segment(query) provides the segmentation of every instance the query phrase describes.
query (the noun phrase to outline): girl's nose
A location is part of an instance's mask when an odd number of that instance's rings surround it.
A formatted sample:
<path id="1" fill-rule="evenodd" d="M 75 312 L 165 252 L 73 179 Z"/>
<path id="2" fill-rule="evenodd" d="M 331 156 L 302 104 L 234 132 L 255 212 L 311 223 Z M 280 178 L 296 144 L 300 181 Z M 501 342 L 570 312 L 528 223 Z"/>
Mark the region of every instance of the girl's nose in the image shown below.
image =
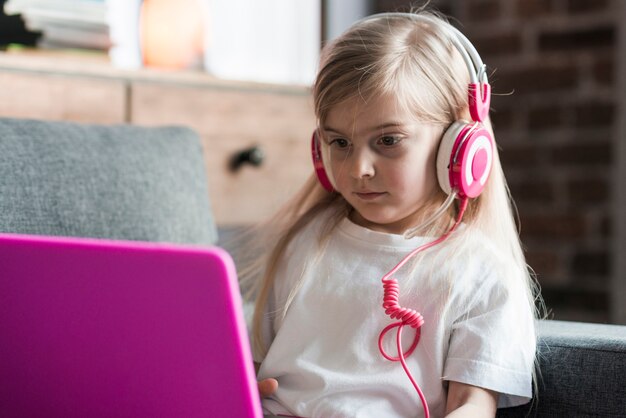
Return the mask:
<path id="1" fill-rule="evenodd" d="M 367 151 L 363 149 L 353 153 L 350 169 L 350 175 L 355 179 L 371 178 L 375 175 L 374 162 L 373 158 Z"/>

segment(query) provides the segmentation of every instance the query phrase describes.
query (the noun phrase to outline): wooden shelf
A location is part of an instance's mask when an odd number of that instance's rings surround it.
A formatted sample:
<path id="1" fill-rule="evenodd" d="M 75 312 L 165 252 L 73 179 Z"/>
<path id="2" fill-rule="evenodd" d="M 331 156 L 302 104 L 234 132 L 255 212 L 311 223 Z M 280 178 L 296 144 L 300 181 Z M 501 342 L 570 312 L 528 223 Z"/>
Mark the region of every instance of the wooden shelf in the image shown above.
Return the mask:
<path id="1" fill-rule="evenodd" d="M 79 50 L 62 51 L 48 50 L 27 50 L 0 52 L 0 70 L 24 73 L 45 74 L 53 74 L 61 76 L 84 77 L 111 79 L 129 82 L 144 82 L 171 83 L 199 87 L 231 89 L 249 91 L 256 91 L 300 95 L 309 95 L 309 88 L 305 86 L 296 86 L 220 79 L 200 70 L 171 70 L 154 68 L 126 69 L 115 68 L 111 65 L 107 54 L 99 52 L 83 52 Z"/>

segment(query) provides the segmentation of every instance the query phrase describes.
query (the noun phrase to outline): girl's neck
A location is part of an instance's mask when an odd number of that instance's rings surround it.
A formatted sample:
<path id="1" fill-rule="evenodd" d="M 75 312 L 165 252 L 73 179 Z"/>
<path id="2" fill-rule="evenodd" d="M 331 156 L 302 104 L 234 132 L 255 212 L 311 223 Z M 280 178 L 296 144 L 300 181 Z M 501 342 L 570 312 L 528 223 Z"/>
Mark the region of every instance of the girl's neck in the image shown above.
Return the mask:
<path id="1" fill-rule="evenodd" d="M 369 221 L 361 216 L 356 210 L 350 208 L 348 215 L 348 219 L 355 224 L 374 231 L 379 232 L 397 235 L 404 235 L 406 231 L 420 225 L 429 218 L 436 209 L 430 210 L 426 208 L 421 208 L 409 217 L 392 224 L 385 224 L 383 225 Z M 445 231 L 452 219 L 447 212 L 430 225 L 425 225 L 423 233 L 426 236 L 434 236 Z"/>

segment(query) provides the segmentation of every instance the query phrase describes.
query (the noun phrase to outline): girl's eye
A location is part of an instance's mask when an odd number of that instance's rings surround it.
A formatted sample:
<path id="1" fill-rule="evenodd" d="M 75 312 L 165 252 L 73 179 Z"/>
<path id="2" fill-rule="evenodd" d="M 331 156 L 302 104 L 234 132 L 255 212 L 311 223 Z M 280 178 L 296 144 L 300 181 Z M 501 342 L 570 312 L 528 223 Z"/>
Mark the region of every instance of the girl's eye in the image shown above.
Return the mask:
<path id="1" fill-rule="evenodd" d="M 380 138 L 379 137 L 378 143 L 386 147 L 390 147 L 395 145 L 399 143 L 402 139 L 400 137 L 392 136 L 384 136 Z"/>
<path id="2" fill-rule="evenodd" d="M 345 149 L 345 148 L 349 147 L 349 141 L 343 138 L 337 138 L 332 140 L 329 142 L 329 146 L 341 149 Z"/>

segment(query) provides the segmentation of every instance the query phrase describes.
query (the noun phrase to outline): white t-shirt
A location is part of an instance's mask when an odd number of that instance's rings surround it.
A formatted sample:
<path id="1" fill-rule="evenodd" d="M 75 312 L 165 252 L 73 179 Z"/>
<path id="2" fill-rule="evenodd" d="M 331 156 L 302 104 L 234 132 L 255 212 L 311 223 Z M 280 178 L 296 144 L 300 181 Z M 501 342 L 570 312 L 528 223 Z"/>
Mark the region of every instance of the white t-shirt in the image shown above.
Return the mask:
<path id="1" fill-rule="evenodd" d="M 322 220 L 318 218 L 312 222 L 292 241 L 280 266 L 266 311 L 265 333 L 271 344 L 264 360 L 255 352 L 255 361 L 262 361 L 258 379 L 273 377 L 279 381 L 279 388 L 273 397 L 262 402 L 267 412 L 305 417 L 422 417 L 423 411 L 419 398 L 399 362 L 386 361 L 378 349 L 378 337 L 384 327 L 396 321 L 389 318 L 382 307 L 383 290 L 381 278 L 410 251 L 434 239 L 419 237 L 407 240 L 402 236 L 373 231 L 359 226 L 345 218 L 334 231 L 317 262 L 313 255 L 318 253 L 318 234 Z M 406 359 L 408 367 L 426 397 L 432 417 L 444 416 L 448 381 L 462 382 L 500 392 L 499 406 L 512 406 L 526 403 L 530 398 L 535 346 L 534 321 L 521 283 L 505 286 L 506 268 L 496 249 L 477 237 L 475 250 L 471 254 L 451 254 L 445 243 L 424 252 L 424 266 L 430 257 L 437 259 L 436 268 L 424 270 L 421 263 L 414 268 L 406 266 L 394 275 L 400 286 L 400 305 L 419 311 L 425 319 L 418 348 Z M 301 277 L 303 281 L 283 319 L 278 312 Z M 395 358 L 395 329 L 386 335 L 384 345 L 388 354 Z M 402 333 L 405 350 L 412 343 L 415 331 L 406 325 Z M 407 275 L 413 275 L 409 289 Z"/>

